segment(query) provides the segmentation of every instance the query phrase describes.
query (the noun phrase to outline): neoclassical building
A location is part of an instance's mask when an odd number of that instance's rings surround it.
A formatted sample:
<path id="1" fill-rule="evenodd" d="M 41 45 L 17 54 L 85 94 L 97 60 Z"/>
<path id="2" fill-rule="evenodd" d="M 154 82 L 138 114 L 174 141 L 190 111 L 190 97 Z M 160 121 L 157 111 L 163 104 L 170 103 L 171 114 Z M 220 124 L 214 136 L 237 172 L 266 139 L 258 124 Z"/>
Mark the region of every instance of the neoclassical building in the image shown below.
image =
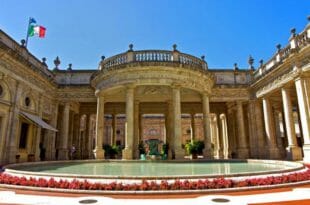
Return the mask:
<path id="1" fill-rule="evenodd" d="M 249 58 L 249 69 L 239 69 L 236 63 L 233 69 L 219 69 L 209 68 L 203 56 L 199 58 L 183 53 L 174 45 L 172 50 L 146 50 L 136 51 L 131 44 L 128 51 L 108 58 L 102 57 L 97 70 L 81 70 L 73 69 L 71 64 L 65 69 L 60 68 L 60 61 L 58 57 L 54 60 L 55 68 L 48 69 L 45 57 L 41 61 L 27 50 L 23 43 L 19 44 L 0 29 L 0 164 L 40 160 L 40 153 L 44 147 L 46 160 L 68 160 L 70 147 L 75 146 L 77 159 L 104 159 L 103 145 L 120 145 L 122 148 L 121 159 L 139 159 L 138 145 L 141 141 L 156 139 L 169 145 L 169 159 L 183 159 L 185 154 L 184 144 L 191 140 L 202 140 L 206 146 L 202 155 L 206 158 L 249 158 L 302 160 L 310 162 L 310 22 L 304 30 L 297 34 L 293 28 L 287 45 L 282 48 L 279 44 L 275 53 L 266 63 L 261 60 L 258 68 L 253 67 L 253 57 Z"/>

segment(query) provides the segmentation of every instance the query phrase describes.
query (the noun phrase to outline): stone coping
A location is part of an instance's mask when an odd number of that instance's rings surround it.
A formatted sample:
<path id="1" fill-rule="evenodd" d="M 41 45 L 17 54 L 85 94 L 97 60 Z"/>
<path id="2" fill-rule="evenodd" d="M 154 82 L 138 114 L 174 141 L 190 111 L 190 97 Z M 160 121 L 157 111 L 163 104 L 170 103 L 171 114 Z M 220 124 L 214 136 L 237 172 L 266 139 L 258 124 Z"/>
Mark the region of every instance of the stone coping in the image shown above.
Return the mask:
<path id="1" fill-rule="evenodd" d="M 72 179 L 77 179 L 86 180 L 84 179 L 99 181 L 103 180 L 106 182 L 116 181 L 114 180 L 125 182 L 137 182 L 137 180 L 172 180 L 199 179 L 214 178 L 223 177 L 228 178 L 249 177 L 274 174 L 279 174 L 303 170 L 305 167 L 302 163 L 296 162 L 285 161 L 271 160 L 264 160 L 250 159 L 244 160 L 240 159 L 222 160 L 203 160 L 199 159 L 197 160 L 175 160 L 153 161 L 129 160 L 84 160 L 62 161 L 56 161 L 34 162 L 26 163 L 12 164 L 4 166 L 5 172 L 11 175 L 20 176 L 37 177 L 52 178 L 58 179 L 65 178 L 69 180 Z M 230 163 L 239 162 L 264 163 L 265 164 L 276 164 L 288 166 L 289 168 L 282 170 L 257 172 L 253 172 L 236 174 L 228 174 L 200 175 L 190 176 L 186 175 L 168 176 L 118 176 L 96 175 L 88 175 L 66 174 L 58 174 L 41 172 L 25 171 L 17 170 L 15 169 L 23 166 L 42 165 L 50 164 L 77 163 L 109 163 L 107 162 L 128 163 L 138 162 L 141 163 L 194 163 L 217 162 L 232 162 Z"/>
<path id="2" fill-rule="evenodd" d="M 306 185 L 310 184 L 310 180 L 306 180 L 308 181 L 295 182 L 282 184 L 268 185 L 253 186 L 233 188 L 206 189 L 188 190 L 161 190 L 153 191 L 155 190 L 139 191 L 130 191 L 124 190 L 120 191 L 100 190 L 82 190 L 72 189 L 50 188 L 34 187 L 28 186 L 14 185 L 0 184 L 0 188 L 8 189 L 25 190 L 32 191 L 62 193 L 85 194 L 90 194 L 94 195 L 98 194 L 113 195 L 140 195 L 147 194 L 151 195 L 172 194 L 170 195 L 177 194 L 206 194 L 213 193 L 211 194 L 218 193 L 239 192 L 261 190 L 266 190 L 266 192 L 271 189 L 282 188 L 288 188 L 302 185 Z"/>

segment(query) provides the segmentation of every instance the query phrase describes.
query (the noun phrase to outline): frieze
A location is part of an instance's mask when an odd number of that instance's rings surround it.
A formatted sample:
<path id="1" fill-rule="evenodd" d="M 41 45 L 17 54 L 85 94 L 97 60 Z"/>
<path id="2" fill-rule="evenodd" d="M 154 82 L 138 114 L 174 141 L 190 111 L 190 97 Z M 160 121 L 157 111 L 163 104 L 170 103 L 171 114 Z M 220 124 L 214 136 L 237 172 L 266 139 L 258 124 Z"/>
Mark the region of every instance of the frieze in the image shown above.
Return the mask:
<path id="1" fill-rule="evenodd" d="M 211 97 L 242 97 L 247 97 L 249 96 L 249 92 L 247 88 L 240 89 L 230 88 L 232 89 L 213 88 L 211 92 Z"/>
<path id="2" fill-rule="evenodd" d="M 297 73 L 295 70 L 291 69 L 287 71 L 288 72 L 281 75 L 275 78 L 269 83 L 262 87 L 256 91 L 256 97 L 261 97 L 267 93 L 273 90 L 281 87 L 285 84 L 292 80 L 293 80 Z"/>
<path id="3" fill-rule="evenodd" d="M 76 88 L 68 88 L 58 89 L 58 91 L 57 95 L 59 100 L 64 101 L 73 101 L 82 102 L 95 101 L 96 99 L 94 90 L 88 87 L 89 88 L 78 87 L 74 87 Z"/>
<path id="4" fill-rule="evenodd" d="M 196 90 L 209 91 L 213 84 L 214 80 L 211 74 L 209 75 L 205 75 L 201 73 L 197 72 L 189 71 L 183 71 L 179 69 L 175 68 L 175 70 L 164 68 L 158 69 L 160 68 L 138 68 L 132 69 L 130 68 L 125 71 L 124 70 L 120 71 L 119 70 L 115 72 L 107 73 L 103 76 L 98 76 L 94 79 L 93 86 L 96 86 L 97 89 L 101 90 L 126 83 L 131 83 L 142 84 L 153 83 L 165 85 L 170 85 L 176 82 L 182 85 L 182 87 L 188 87 L 192 88 Z"/>
<path id="5" fill-rule="evenodd" d="M 53 92 L 53 89 L 51 83 L 40 79 L 41 78 L 38 78 L 36 74 L 32 72 L 27 71 L 19 65 L 18 65 L 14 62 L 11 60 L 10 59 L 8 63 L 2 62 L 0 62 L 0 66 L 4 68 L 8 71 L 8 75 L 11 75 L 11 77 L 19 77 L 15 80 L 19 80 L 18 78 L 23 79 L 27 84 L 31 84 L 31 87 L 36 87 L 41 90 L 43 90 L 47 92 Z M 15 65 L 14 67 L 13 69 L 13 65 Z"/>

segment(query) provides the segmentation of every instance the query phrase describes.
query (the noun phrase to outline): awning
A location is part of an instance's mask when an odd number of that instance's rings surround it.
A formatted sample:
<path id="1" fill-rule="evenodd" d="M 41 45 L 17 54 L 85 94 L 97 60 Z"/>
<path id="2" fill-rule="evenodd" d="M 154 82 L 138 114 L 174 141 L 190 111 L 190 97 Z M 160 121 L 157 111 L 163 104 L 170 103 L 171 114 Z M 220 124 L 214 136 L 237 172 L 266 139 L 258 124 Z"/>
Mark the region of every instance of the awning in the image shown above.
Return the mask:
<path id="1" fill-rule="evenodd" d="M 50 131 L 58 132 L 58 130 L 53 127 L 52 126 L 48 124 L 39 117 L 40 116 L 30 114 L 22 111 L 19 113 L 26 118 L 33 122 L 39 126 L 45 129 L 52 130 Z"/>

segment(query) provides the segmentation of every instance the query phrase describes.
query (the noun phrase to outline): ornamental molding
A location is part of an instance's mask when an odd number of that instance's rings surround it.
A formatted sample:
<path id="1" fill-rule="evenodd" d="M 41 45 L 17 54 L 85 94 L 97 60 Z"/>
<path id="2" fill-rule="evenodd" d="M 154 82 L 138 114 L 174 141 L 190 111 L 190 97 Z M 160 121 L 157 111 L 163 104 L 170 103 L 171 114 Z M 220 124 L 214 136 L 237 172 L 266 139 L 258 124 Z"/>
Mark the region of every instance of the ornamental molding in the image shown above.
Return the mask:
<path id="1" fill-rule="evenodd" d="M 230 101 L 243 100 L 241 101 L 249 100 L 250 98 L 250 93 L 248 89 L 246 88 L 213 88 L 211 92 L 211 98 L 210 100 L 214 102 L 215 101 L 219 102 L 224 101 Z"/>
<path id="2" fill-rule="evenodd" d="M 288 70 L 283 74 L 276 77 L 271 81 L 257 90 L 256 92 L 256 96 L 257 98 L 262 97 L 265 95 L 266 95 L 276 89 L 280 89 L 282 87 L 286 84 L 292 81 L 300 74 L 300 70 L 291 68 L 291 69 Z"/>
<path id="3" fill-rule="evenodd" d="M 94 78 L 92 82 L 92 86 L 96 88 L 96 90 L 104 90 L 119 86 L 121 86 L 132 83 L 138 86 L 141 85 L 166 85 L 170 86 L 174 84 L 178 84 L 183 87 L 192 89 L 201 92 L 210 92 L 212 87 L 214 83 L 214 76 L 210 73 L 197 72 L 197 71 L 180 68 L 159 67 L 159 66 L 154 67 L 148 66 L 150 67 L 131 67 L 123 69 L 112 70 L 108 72 L 103 72 Z"/>
<path id="4" fill-rule="evenodd" d="M 96 97 L 93 89 L 89 87 L 66 87 L 64 88 L 59 88 L 57 92 L 57 96 L 59 101 L 68 102 L 74 101 L 79 102 L 96 102 L 97 98 Z"/>
<path id="5" fill-rule="evenodd" d="M 0 67 L 2 71 L 5 75 L 9 76 L 17 81 L 23 82 L 26 85 L 43 93 L 49 93 L 49 95 L 53 95 L 55 93 L 55 89 L 56 89 L 52 84 L 52 83 L 43 79 L 42 78 L 38 73 L 32 72 L 30 71 L 22 65 L 20 65 L 7 57 L 4 62 L 4 60 L 2 57 L 3 61 L 0 61 Z"/>

